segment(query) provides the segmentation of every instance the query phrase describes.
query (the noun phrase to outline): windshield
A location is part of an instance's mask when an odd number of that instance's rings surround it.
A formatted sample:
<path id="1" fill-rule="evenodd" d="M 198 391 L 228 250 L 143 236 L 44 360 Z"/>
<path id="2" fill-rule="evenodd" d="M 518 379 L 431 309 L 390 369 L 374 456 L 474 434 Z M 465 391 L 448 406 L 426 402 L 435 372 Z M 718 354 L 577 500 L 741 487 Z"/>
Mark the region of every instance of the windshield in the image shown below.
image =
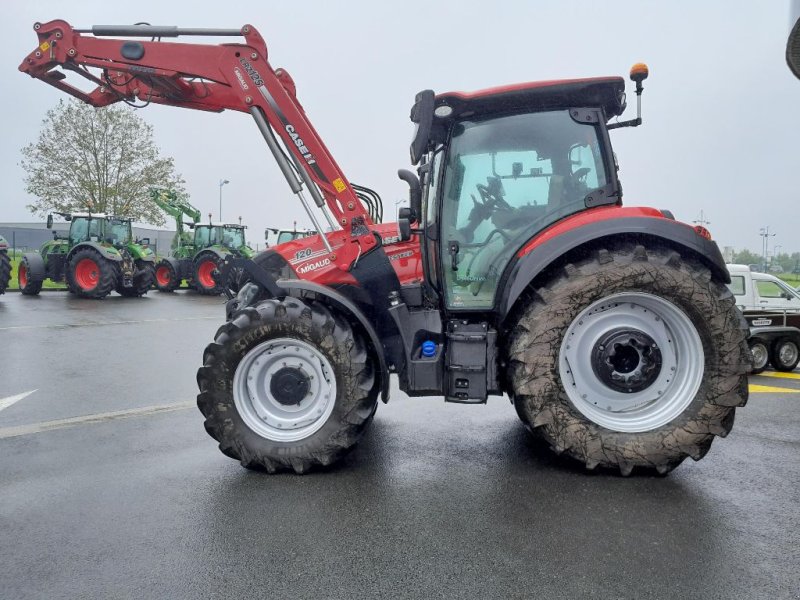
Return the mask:
<path id="1" fill-rule="evenodd" d="M 197 225 L 195 228 L 194 238 L 194 242 L 197 247 L 200 248 L 206 247 L 210 245 L 210 227 L 206 225 Z"/>
<path id="2" fill-rule="evenodd" d="M 245 245 L 244 238 L 244 229 L 233 227 L 224 227 L 223 229 L 221 242 L 225 246 L 231 248 L 238 248 Z"/>
<path id="3" fill-rule="evenodd" d="M 118 219 L 109 219 L 106 224 L 105 241 L 112 244 L 119 245 L 129 243 L 131 236 L 131 227 L 130 222 Z"/>
<path id="4" fill-rule="evenodd" d="M 558 219 L 586 208 L 586 197 L 592 190 L 605 186 L 608 180 L 596 126 L 574 121 L 567 110 L 514 115 L 479 121 L 461 121 L 454 126 L 445 163 L 444 187 L 441 191 L 443 240 L 450 249 L 452 241 L 460 245 L 455 267 L 449 264 L 445 270 L 448 305 L 454 308 L 484 308 L 492 305 L 497 282 L 511 255 L 528 239 Z"/>

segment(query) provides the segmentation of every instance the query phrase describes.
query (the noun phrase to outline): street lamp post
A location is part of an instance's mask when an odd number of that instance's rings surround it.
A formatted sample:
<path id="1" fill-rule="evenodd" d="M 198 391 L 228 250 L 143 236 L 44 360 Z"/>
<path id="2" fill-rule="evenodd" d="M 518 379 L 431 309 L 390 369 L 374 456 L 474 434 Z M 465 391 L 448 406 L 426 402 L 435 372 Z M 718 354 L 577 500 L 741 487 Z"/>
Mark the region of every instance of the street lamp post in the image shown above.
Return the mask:
<path id="1" fill-rule="evenodd" d="M 221 223 L 222 221 L 222 187 L 226 184 L 230 183 L 229 180 L 225 179 L 221 179 L 219 182 L 219 218 Z"/>

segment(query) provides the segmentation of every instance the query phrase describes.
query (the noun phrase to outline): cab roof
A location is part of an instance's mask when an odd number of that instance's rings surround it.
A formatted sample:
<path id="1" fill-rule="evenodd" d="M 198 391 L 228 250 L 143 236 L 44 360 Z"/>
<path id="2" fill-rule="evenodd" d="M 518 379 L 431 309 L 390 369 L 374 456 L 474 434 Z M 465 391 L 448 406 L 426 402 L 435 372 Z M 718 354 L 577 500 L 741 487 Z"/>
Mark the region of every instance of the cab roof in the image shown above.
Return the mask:
<path id="1" fill-rule="evenodd" d="M 511 112 L 521 110 L 542 110 L 575 107 L 602 107 L 605 113 L 606 119 L 621 115 L 625 108 L 625 81 L 621 76 L 530 82 L 491 88 L 472 92 L 462 92 L 456 91 L 438 94 L 435 100 L 435 107 L 447 105 L 453 109 L 453 114 L 448 118 L 460 118 L 489 113 Z"/>

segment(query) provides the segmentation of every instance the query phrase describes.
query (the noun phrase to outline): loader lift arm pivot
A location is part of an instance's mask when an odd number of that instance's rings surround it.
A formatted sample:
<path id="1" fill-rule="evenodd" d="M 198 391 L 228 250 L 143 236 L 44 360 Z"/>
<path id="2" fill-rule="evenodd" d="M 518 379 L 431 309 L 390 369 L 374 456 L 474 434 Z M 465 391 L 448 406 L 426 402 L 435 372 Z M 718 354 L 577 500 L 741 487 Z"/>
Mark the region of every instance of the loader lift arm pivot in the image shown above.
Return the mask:
<path id="1" fill-rule="evenodd" d="M 319 136 L 296 97 L 295 83 L 285 70 L 271 68 L 265 40 L 251 24 L 238 29 L 194 29 L 144 25 L 122 26 L 94 26 L 90 29 L 75 29 L 62 19 L 33 25 L 40 43 L 23 61 L 18 69 L 94 106 L 100 107 L 123 101 L 131 104 L 136 101 L 218 112 L 228 109 L 251 114 L 294 193 L 298 195 L 318 231 L 324 231 L 303 194 L 304 183 L 332 229 L 342 227 L 331 235 L 321 237 L 332 262 L 347 271 L 358 257 L 374 249 L 378 243 L 371 230 L 374 220 Z M 162 42 L 161 37 L 198 36 L 242 36 L 245 43 L 205 44 Z M 68 83 L 64 71 L 77 73 L 97 85 L 93 91 L 86 92 Z M 290 154 L 288 158 L 276 140 L 275 131 Z M 149 39 L 145 40 L 109 38 L 105 36 Z"/>

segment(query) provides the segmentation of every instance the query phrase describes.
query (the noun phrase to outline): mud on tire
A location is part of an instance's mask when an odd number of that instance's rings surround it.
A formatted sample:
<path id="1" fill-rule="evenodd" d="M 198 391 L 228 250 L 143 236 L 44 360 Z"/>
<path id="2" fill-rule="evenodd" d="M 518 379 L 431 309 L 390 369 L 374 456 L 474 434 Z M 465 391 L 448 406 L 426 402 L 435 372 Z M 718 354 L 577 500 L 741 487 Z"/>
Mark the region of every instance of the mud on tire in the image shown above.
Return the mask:
<path id="1" fill-rule="evenodd" d="M 698 461 L 706 454 L 715 436 L 725 437 L 733 425 L 735 408 L 746 403 L 748 395 L 747 378 L 751 358 L 746 340 L 748 333 L 747 325 L 735 306 L 735 300 L 725 285 L 713 279 L 709 270 L 696 261 L 665 247 L 631 245 L 598 250 L 589 258 L 569 264 L 541 287 L 530 292 L 512 328 L 507 351 L 510 396 L 521 419 L 532 432 L 547 441 L 556 453 L 563 453 L 581 462 L 590 469 L 600 466 L 616 469 L 628 476 L 635 467 L 645 467 L 666 474 L 689 456 Z M 668 422 L 644 431 L 618 431 L 599 425 L 579 411 L 566 393 L 560 370 L 562 342 L 573 321 L 589 307 L 607 297 L 622 293 L 644 294 L 665 300 L 681 311 L 699 336 L 704 356 L 702 377 L 697 391 L 682 411 Z"/>
<path id="2" fill-rule="evenodd" d="M 283 300 L 271 299 L 235 313 L 232 319 L 218 330 L 214 342 L 207 347 L 197 377 L 199 387 L 198 406 L 205 417 L 205 430 L 219 442 L 220 450 L 246 467 L 266 470 L 271 473 L 290 469 L 301 474 L 317 466 L 327 466 L 338 460 L 356 444 L 371 421 L 377 406 L 378 388 L 378 374 L 363 342 L 346 321 L 319 302 L 305 302 L 291 297 Z M 234 382 L 239 364 L 247 365 L 251 356 L 271 340 L 284 340 L 288 337 L 320 353 L 329 366 L 335 382 L 335 399 L 326 420 L 322 417 L 320 427 L 302 439 L 274 439 L 282 436 L 256 431 L 258 422 L 251 428 L 253 416 L 238 408 L 245 401 Z"/>

